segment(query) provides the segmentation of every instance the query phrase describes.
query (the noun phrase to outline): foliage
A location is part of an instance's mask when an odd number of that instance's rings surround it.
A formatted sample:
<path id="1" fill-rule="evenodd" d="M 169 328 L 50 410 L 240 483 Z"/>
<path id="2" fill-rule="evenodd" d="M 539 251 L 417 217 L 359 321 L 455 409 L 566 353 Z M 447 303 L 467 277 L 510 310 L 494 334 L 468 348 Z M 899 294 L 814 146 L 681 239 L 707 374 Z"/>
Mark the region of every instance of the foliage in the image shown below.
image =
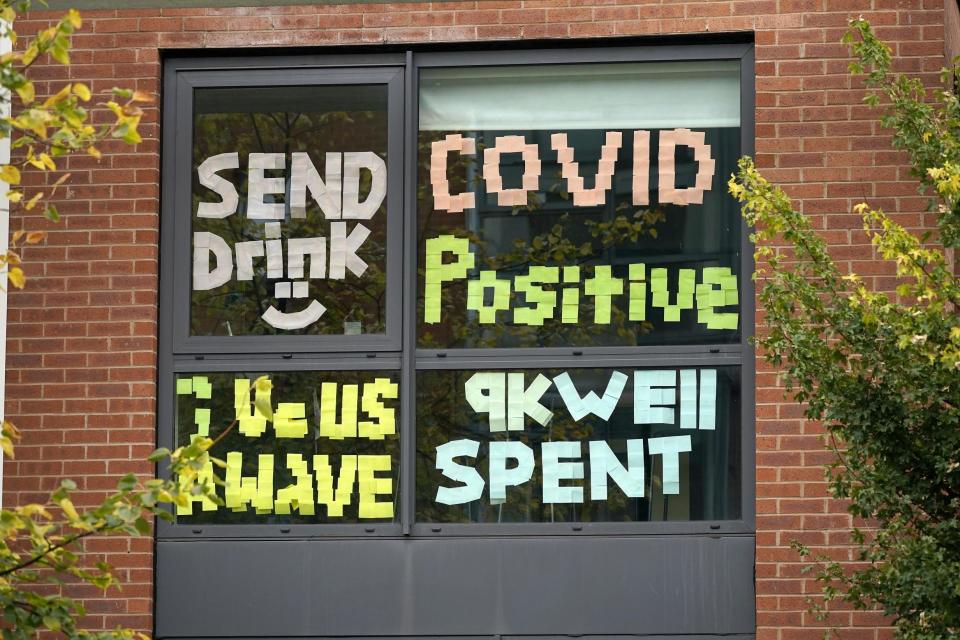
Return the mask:
<path id="1" fill-rule="evenodd" d="M 68 67 L 71 35 L 83 25 L 78 11 L 71 10 L 47 29 L 42 30 L 20 48 L 14 26 L 18 13 L 29 9 L 30 0 L 0 0 L 0 34 L 10 39 L 16 50 L 0 55 L 0 89 L 18 97 L 16 108 L 6 99 L 0 122 L 0 138 L 9 138 L 17 161 L 0 167 L 0 179 L 12 187 L 7 195 L 11 203 L 20 203 L 26 211 L 32 210 L 70 177 L 66 173 L 50 185 L 50 192 L 35 190 L 27 196 L 21 187 L 21 169 L 31 167 L 43 172 L 56 172 L 59 158 L 79 152 L 98 158 L 102 155 L 97 145 L 109 139 L 118 139 L 128 144 L 141 142 L 137 129 L 143 113 L 138 103 L 149 102 L 151 97 L 141 92 L 115 88 L 107 99 L 94 105 L 110 112 L 113 118 L 101 125 L 92 125 L 91 112 L 85 105 L 93 99 L 92 91 L 83 83 L 68 83 L 45 99 L 37 99 L 35 83 L 30 78 L 30 70 L 37 61 L 51 61 Z M 0 269 L 10 265 L 8 280 L 14 287 L 23 288 L 24 281 L 19 255 L 12 246 L 6 256 L 0 256 Z M 43 208 L 44 217 L 52 221 L 60 219 L 55 205 L 47 203 Z"/>
<path id="2" fill-rule="evenodd" d="M 64 479 L 44 504 L 29 504 L 0 510 L 0 626 L 4 640 L 34 638 L 43 631 L 69 638 L 128 638 L 141 635 L 125 628 L 107 632 L 89 632 L 79 629 L 76 620 L 85 614 L 82 604 L 60 593 L 64 582 L 85 583 L 105 590 L 118 584 L 110 565 L 101 562 L 90 567 L 76 551 L 84 538 L 103 534 L 144 535 L 151 531 L 153 516 L 171 519 L 170 504 L 186 504 L 190 496 L 205 494 L 216 500 L 212 481 L 199 479 L 202 470 L 210 464 L 222 464 L 207 453 L 215 441 L 200 437 L 177 451 L 158 450 L 149 458 L 153 463 L 169 459 L 170 479 L 140 480 L 131 474 L 120 479 L 115 492 L 92 509 L 79 511 L 71 498 L 76 483 Z M 111 138 L 133 145 L 141 140 L 137 130 L 142 113 L 137 104 L 149 100 L 148 96 L 132 91 L 114 88 L 108 100 L 95 104 L 113 115 L 107 125 L 91 125 L 91 113 L 84 105 L 93 99 L 90 89 L 82 83 L 69 83 L 47 98 L 39 99 L 29 71 L 38 60 L 50 59 L 61 65 L 69 65 L 70 36 L 82 25 L 80 14 L 73 11 L 19 47 L 17 51 L 0 55 L 0 86 L 6 96 L 17 95 L 17 105 L 7 96 L 0 104 L 0 138 L 9 138 L 16 161 L 0 167 L 0 179 L 11 185 L 6 197 L 30 212 L 48 193 L 38 190 L 26 196 L 21 184 L 21 170 L 27 169 L 47 173 L 58 170 L 58 159 L 79 152 L 100 158 L 99 144 Z M 0 271 L 6 269 L 8 282 L 18 289 L 26 284 L 18 248 L 43 241 L 43 231 L 18 230 L 12 234 L 8 253 L 0 257 Z M 13 20 L 30 6 L 28 0 L 0 0 L 1 33 L 18 46 Z M 19 434 L 13 424 L 4 420 L 0 434 L 0 445 L 5 456 L 13 459 Z M 44 208 L 45 217 L 55 222 L 59 217 L 56 208 L 48 203 Z M 50 194 L 70 176 L 65 173 L 50 186 Z"/>
<path id="3" fill-rule="evenodd" d="M 891 617 L 899 639 L 955 638 L 960 631 L 960 315 L 960 284 L 943 251 L 909 232 L 883 212 L 861 203 L 855 209 L 863 217 L 863 228 L 880 257 L 894 264 L 899 281 L 895 294 L 871 290 L 860 276 L 845 272 L 830 256 L 827 244 L 815 232 L 809 219 L 794 209 L 785 193 L 762 178 L 749 159 L 741 160 L 739 173 L 729 181 L 730 192 L 743 203 L 744 218 L 756 228 L 759 294 L 767 325 L 757 340 L 767 361 L 781 368 L 786 382 L 798 401 L 806 402 L 806 417 L 824 422 L 836 459 L 826 469 L 832 496 L 846 501 L 857 525 L 853 530 L 856 566 L 821 557 L 813 568 L 826 604 L 814 606 L 821 617 L 831 601 L 841 601 L 860 609 L 879 609 Z M 869 104 L 879 104 L 882 95 L 890 103 L 881 123 L 893 129 L 894 144 L 908 153 L 922 186 L 935 187 L 941 240 L 951 247 L 960 239 L 960 176 L 957 172 L 960 143 L 957 98 L 950 90 L 939 91 L 930 99 L 921 82 L 892 74 L 890 52 L 864 20 L 853 20 L 848 38 L 856 57 L 852 72 L 868 70 Z M 943 74 L 949 80 L 956 77 L 957 69 Z M 805 556 L 811 551 L 796 544 Z"/>
<path id="4" fill-rule="evenodd" d="M 84 614 L 83 605 L 60 594 L 58 587 L 51 592 L 40 585 L 61 585 L 67 576 L 105 590 L 118 584 L 110 566 L 103 562 L 88 567 L 76 552 L 77 543 L 86 537 L 103 534 L 144 535 L 151 531 L 151 515 L 170 520 L 172 516 L 166 505 L 185 504 L 190 494 L 201 491 L 213 496 L 211 488 L 194 482 L 209 458 L 207 451 L 214 442 L 205 437 L 173 452 L 158 450 L 149 459 L 155 462 L 170 457 L 170 471 L 177 480 L 152 479 L 142 482 L 130 473 L 119 480 L 116 491 L 94 508 L 79 513 L 69 496 L 76 486 L 71 480 L 63 480 L 51 495 L 47 504 L 31 504 L 0 510 L 0 605 L 7 628 L 3 628 L 3 639 L 32 639 L 40 629 L 59 632 L 68 638 L 128 638 L 140 635 L 128 629 L 94 633 L 78 630 L 76 619 Z"/>
<path id="5" fill-rule="evenodd" d="M 881 126 L 891 130 L 893 146 L 909 154 L 913 175 L 919 179 L 921 192 L 931 187 L 940 195 L 940 201 L 932 200 L 930 205 L 938 210 L 942 243 L 947 247 L 956 247 L 960 242 L 960 124 L 960 104 L 955 89 L 960 72 L 960 67 L 944 69 L 940 76 L 944 88 L 928 92 L 921 80 L 893 73 L 891 69 L 891 50 L 874 35 L 867 20 L 853 20 L 843 40 L 850 45 L 856 59 L 849 65 L 852 73 L 866 74 L 866 85 L 869 90 L 863 102 L 876 107 L 885 98 L 892 106 L 880 119 Z"/>

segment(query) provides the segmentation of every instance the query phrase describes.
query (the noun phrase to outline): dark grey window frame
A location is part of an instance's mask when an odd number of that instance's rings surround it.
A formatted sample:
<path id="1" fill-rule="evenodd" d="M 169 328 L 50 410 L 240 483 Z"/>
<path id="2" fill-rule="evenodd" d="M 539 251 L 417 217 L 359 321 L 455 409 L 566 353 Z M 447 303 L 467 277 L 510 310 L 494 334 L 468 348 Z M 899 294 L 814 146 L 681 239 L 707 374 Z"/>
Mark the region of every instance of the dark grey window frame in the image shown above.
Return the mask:
<path id="1" fill-rule="evenodd" d="M 398 523 L 290 525 L 202 525 L 159 523 L 156 535 L 163 540 L 206 539 L 415 538 L 469 537 L 702 535 L 751 534 L 755 531 L 755 374 L 753 349 L 750 343 L 754 325 L 753 251 L 746 226 L 742 224 L 740 252 L 741 340 L 739 344 L 616 347 L 416 350 L 416 189 L 417 107 L 419 69 L 433 67 L 707 60 L 737 60 L 740 65 L 741 153 L 752 155 L 754 148 L 754 53 L 752 43 L 576 47 L 486 51 L 407 51 L 403 53 L 170 58 L 164 64 L 162 191 L 159 316 L 158 443 L 169 448 L 174 444 L 173 384 L 176 373 L 312 370 L 400 370 L 400 507 Z M 181 257 L 189 247 L 189 206 L 182 208 L 184 184 L 177 181 L 177 159 L 192 143 L 192 89 L 206 82 L 238 84 L 213 86 L 251 86 L 251 78 L 263 78 L 263 85 L 302 84 L 322 76 L 359 78 L 355 83 L 371 82 L 370 77 L 403 84 L 402 103 L 397 103 L 394 83 L 390 89 L 388 211 L 394 212 L 389 219 L 388 268 L 394 279 L 387 289 L 396 304 L 388 303 L 388 333 L 384 339 L 371 341 L 329 336 L 259 336 L 237 343 L 235 338 L 187 338 L 184 331 L 189 301 L 188 262 Z M 415 522 L 415 385 L 417 369 L 560 368 L 666 366 L 708 366 L 713 364 L 741 366 L 741 517 L 734 520 L 670 522 L 602 523 L 434 524 Z M 394 118 L 402 118 L 402 143 L 395 142 Z M 399 300 L 401 290 L 409 293 Z"/>
<path id="2" fill-rule="evenodd" d="M 402 170 L 388 171 L 387 206 L 387 278 L 386 331 L 384 335 L 347 336 L 326 335 L 316 336 L 295 335 L 259 336 L 190 336 L 190 260 L 181 260 L 174 262 L 172 278 L 174 283 L 173 306 L 168 317 L 172 330 L 172 349 L 175 354 L 248 353 L 304 353 L 354 351 L 400 351 L 401 291 L 397 285 L 402 262 L 400 238 L 403 226 Z M 174 157 L 192 157 L 193 125 L 193 91 L 200 88 L 384 84 L 388 89 L 388 167 L 402 165 L 403 125 L 402 93 L 403 87 L 403 69 L 338 69 L 289 70 L 255 69 L 233 70 L 187 70 L 177 73 L 172 97 L 177 121 L 172 149 Z M 190 246 L 192 211 L 190 162 L 171 167 L 173 184 L 170 194 L 176 214 L 164 218 L 172 221 L 175 247 Z"/>

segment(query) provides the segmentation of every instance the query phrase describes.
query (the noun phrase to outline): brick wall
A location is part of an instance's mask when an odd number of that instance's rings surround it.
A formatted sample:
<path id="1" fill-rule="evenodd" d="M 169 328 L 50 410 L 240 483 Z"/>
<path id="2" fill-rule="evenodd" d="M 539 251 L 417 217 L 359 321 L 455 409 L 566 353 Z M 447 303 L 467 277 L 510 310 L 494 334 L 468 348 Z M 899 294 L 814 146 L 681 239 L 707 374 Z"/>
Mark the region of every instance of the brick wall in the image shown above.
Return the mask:
<path id="1" fill-rule="evenodd" d="M 881 286 L 889 286 L 892 271 L 878 262 L 851 209 L 862 198 L 897 215 L 911 229 L 934 226 L 899 154 L 892 152 L 871 111 L 862 105 L 860 84 L 847 75 L 847 49 L 838 43 L 848 18 L 863 13 L 892 46 L 900 69 L 924 75 L 932 83 L 944 60 L 944 8 L 941 0 L 745 0 L 704 2 L 605 0 L 513 0 L 507 1 L 218 9 L 151 9 L 84 12 L 85 26 L 75 38 L 72 68 L 38 66 L 38 95 L 52 92 L 67 80 L 85 81 L 100 97 L 114 85 L 159 93 L 161 49 L 225 47 L 251 52 L 260 47 L 606 37 L 753 31 L 756 43 L 756 148 L 758 164 L 769 178 L 784 184 L 833 245 L 837 257 Z M 36 217 L 11 224 L 51 230 L 48 242 L 26 251 L 28 289 L 10 294 L 7 412 L 25 432 L 16 461 L 5 464 L 5 504 L 39 500 L 63 475 L 78 480 L 82 503 L 93 504 L 125 472 L 151 473 L 144 459 L 155 443 L 156 312 L 159 169 L 158 107 L 147 108 L 142 129 L 144 141 L 134 152 L 120 145 L 106 145 L 103 161 L 75 157 L 64 164 L 74 175 L 57 201 L 65 220 L 54 227 Z M 788 543 L 793 538 L 846 559 L 849 521 L 843 505 L 828 500 L 820 466 L 829 456 L 822 449 L 819 427 L 804 422 L 799 406 L 784 402 L 775 373 L 757 362 L 757 624 L 759 639 L 818 638 L 821 631 L 807 613 L 804 594 L 817 592 Z M 152 627 L 152 542 L 148 539 L 88 540 L 85 551 L 118 567 L 123 593 L 73 592 L 87 604 L 92 628 L 128 625 L 148 630 Z M 840 611 L 833 619 L 846 640 L 885 637 L 877 615 Z M 17 30 L 26 35 L 46 26 L 55 13 L 37 13 L 19 22 Z"/>

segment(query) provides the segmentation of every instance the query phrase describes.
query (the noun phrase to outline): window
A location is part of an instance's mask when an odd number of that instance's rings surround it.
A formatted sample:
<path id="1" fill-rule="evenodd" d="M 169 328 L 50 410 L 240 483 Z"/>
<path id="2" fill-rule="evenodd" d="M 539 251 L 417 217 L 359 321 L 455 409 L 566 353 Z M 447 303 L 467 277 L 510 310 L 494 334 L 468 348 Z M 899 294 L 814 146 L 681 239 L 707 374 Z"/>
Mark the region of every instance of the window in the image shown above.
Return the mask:
<path id="1" fill-rule="evenodd" d="M 740 55 L 721 47 L 627 49 L 471 54 L 420 54 L 274 60 L 264 68 L 168 67 L 161 308 L 160 437 L 165 444 L 181 445 L 197 435 L 222 436 L 213 454 L 226 461 L 223 507 L 198 499 L 159 531 L 161 536 L 253 537 L 278 534 L 366 536 L 615 532 L 619 533 L 749 531 L 752 514 L 752 301 L 750 253 L 736 204 L 724 188 L 739 156 L 750 151 L 751 119 L 743 104 L 745 70 Z M 273 388 L 253 389 L 252 382 L 264 374 Z M 273 411 L 269 420 L 256 410 L 257 397 Z"/>
<path id="2" fill-rule="evenodd" d="M 194 253 L 190 305 L 190 336 L 310 335 L 387 335 L 387 272 L 388 246 L 387 221 L 401 214 L 387 204 L 388 86 L 384 84 L 249 88 L 198 88 L 194 97 L 192 219 Z"/>

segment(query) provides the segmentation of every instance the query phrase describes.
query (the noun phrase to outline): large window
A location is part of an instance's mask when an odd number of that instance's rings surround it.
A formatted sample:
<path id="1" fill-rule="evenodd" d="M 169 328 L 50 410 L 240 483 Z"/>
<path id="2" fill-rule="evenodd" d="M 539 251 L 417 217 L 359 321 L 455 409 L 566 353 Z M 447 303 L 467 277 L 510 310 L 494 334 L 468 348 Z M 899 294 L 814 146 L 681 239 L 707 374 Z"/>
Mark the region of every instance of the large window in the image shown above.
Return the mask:
<path id="1" fill-rule="evenodd" d="M 180 509 L 160 535 L 254 536 L 277 530 L 344 536 L 554 533 L 749 530 L 751 514 L 752 356 L 747 342 L 753 323 L 748 249 L 738 210 L 724 183 L 750 145 L 742 115 L 741 60 L 704 48 L 668 62 L 643 50 L 389 57 L 367 66 L 357 59 L 296 69 L 184 71 L 169 90 L 178 129 L 165 149 L 160 409 L 162 442 L 179 446 L 200 435 L 218 438 L 213 454 L 226 462 L 221 506 L 202 499 Z"/>
<path id="2" fill-rule="evenodd" d="M 388 93 L 387 84 L 261 87 L 198 88 L 194 96 L 192 218 L 193 257 L 190 336 L 309 335 L 385 335 L 387 330 L 387 297 L 388 219 L 402 215 L 387 204 Z"/>

